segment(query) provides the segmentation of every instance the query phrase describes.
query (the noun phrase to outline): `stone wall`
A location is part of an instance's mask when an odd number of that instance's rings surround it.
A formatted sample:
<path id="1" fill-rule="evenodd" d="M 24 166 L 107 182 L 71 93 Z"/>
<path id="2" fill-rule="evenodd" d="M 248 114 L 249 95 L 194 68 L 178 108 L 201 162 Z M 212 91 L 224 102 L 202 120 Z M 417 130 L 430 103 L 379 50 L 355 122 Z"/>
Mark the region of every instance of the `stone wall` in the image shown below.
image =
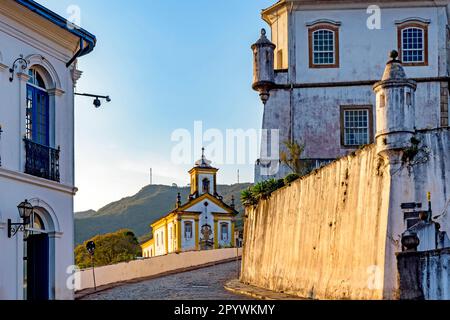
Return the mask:
<path id="1" fill-rule="evenodd" d="M 389 192 L 389 177 L 382 174 L 375 146 L 369 146 L 364 150 L 343 158 L 281 190 L 276 191 L 269 200 L 262 201 L 257 208 L 248 208 L 245 229 L 245 238 L 241 281 L 273 290 L 310 298 L 321 299 L 347 298 L 352 299 L 379 299 L 383 298 L 382 283 L 385 260 L 386 235 Z"/>
<path id="2" fill-rule="evenodd" d="M 409 148 L 390 151 L 382 156 L 378 154 L 376 146 L 371 145 L 350 155 L 346 156 L 274 193 L 270 199 L 261 201 L 256 208 L 247 208 L 245 230 L 244 249 L 241 281 L 257 286 L 280 292 L 291 293 L 299 296 L 320 299 L 399 299 L 399 289 L 396 254 L 402 251 L 401 238 L 406 229 L 405 213 L 400 207 L 405 203 L 421 203 L 423 209 L 427 211 L 427 192 L 431 192 L 432 200 L 433 219 L 441 226 L 441 232 L 450 232 L 450 128 L 417 131 L 415 137 L 420 143 L 416 150 Z M 403 160 L 405 153 L 416 153 L 410 161 Z M 428 247 L 424 250 L 438 249 Z"/>
<path id="3" fill-rule="evenodd" d="M 450 300 L 450 248 L 443 249 L 421 252 L 406 252 L 398 254 L 398 269 L 400 276 L 400 299 L 433 300 Z"/>

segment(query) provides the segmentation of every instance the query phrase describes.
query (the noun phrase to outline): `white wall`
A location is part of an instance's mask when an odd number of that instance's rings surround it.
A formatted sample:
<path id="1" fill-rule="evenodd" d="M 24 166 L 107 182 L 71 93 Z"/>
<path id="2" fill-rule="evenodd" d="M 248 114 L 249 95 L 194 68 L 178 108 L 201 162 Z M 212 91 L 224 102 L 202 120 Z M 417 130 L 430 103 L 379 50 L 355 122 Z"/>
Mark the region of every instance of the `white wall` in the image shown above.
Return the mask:
<path id="1" fill-rule="evenodd" d="M 202 265 L 240 257 L 242 253 L 241 249 L 232 248 L 228 249 L 184 252 L 179 254 L 171 254 L 164 256 L 155 257 L 147 259 L 134 261 L 127 263 L 122 263 L 114 265 L 95 268 L 96 283 L 98 287 L 111 284 L 132 280 L 160 275 L 166 273 Z M 92 273 L 92 269 L 81 270 L 79 274 L 80 283 L 79 290 L 89 289 L 94 287 Z"/>
<path id="2" fill-rule="evenodd" d="M 366 23 L 369 16 L 365 9 L 313 10 L 297 11 L 295 15 L 296 35 L 296 53 L 297 83 L 310 83 L 319 82 L 342 81 L 375 80 L 380 79 L 390 50 L 397 50 L 397 28 L 396 21 L 414 17 L 432 20 L 428 27 L 429 49 L 429 67 L 408 67 L 406 71 L 410 77 L 430 77 L 447 75 L 446 60 L 445 52 L 439 49 L 446 41 L 446 34 L 440 30 L 445 30 L 447 23 L 445 8 L 423 7 L 425 8 L 382 8 L 381 14 L 382 22 L 380 30 L 368 30 Z M 326 19 L 341 22 L 339 37 L 340 41 L 340 68 L 309 69 L 308 28 L 306 24 L 318 19 Z"/>
<path id="3" fill-rule="evenodd" d="M 52 279 L 51 297 L 58 299 L 73 299 L 73 292 L 65 285 L 69 276 L 65 270 L 74 264 L 73 250 L 74 244 L 73 206 L 74 186 L 74 106 L 73 99 L 74 85 L 70 69 L 65 65 L 72 57 L 77 38 L 37 16 L 27 9 L 12 1 L 1 1 L 0 8 L 0 121 L 3 132 L 0 140 L 0 152 L 2 163 L 0 170 L 0 247 L 2 251 L 0 258 L 0 299 L 23 299 L 23 244 L 22 233 L 11 239 L 7 239 L 6 221 L 11 218 L 14 223 L 19 221 L 17 205 L 26 199 L 30 200 L 35 205 L 43 206 L 46 211 L 47 224 L 45 228 L 50 229 L 51 247 L 50 275 Z M 61 184 L 37 178 L 24 174 L 25 154 L 23 139 L 25 128 L 26 79 L 22 79 L 15 73 L 13 82 L 10 82 L 8 69 L 21 54 L 33 65 L 38 65 L 46 70 L 53 83 L 48 89 L 56 89 L 56 96 L 49 92 L 51 108 L 55 107 L 54 124 L 51 130 L 55 132 L 54 145 L 61 147 L 60 160 L 60 170 Z M 14 20 L 10 17 L 15 14 Z"/>

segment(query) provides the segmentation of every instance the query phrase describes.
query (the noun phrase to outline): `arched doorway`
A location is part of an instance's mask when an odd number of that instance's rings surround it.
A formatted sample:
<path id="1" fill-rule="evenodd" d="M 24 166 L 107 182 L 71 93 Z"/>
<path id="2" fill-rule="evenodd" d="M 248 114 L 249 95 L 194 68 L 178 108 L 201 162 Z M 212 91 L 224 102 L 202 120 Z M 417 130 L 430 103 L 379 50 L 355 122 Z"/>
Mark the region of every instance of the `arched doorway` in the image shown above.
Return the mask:
<path id="1" fill-rule="evenodd" d="M 54 298 L 54 238 L 50 236 L 54 231 L 53 220 L 44 208 L 35 207 L 24 241 L 24 297 L 28 300 L 49 300 Z"/>

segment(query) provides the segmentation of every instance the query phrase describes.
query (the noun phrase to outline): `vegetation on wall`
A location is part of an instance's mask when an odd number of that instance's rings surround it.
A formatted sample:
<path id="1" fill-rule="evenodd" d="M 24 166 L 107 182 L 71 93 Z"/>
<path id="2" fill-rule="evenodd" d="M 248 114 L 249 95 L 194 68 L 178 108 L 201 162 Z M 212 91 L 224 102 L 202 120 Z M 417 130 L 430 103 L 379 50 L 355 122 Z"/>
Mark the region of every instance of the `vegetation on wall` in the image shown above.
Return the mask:
<path id="1" fill-rule="evenodd" d="M 272 179 L 260 182 L 253 185 L 242 191 L 241 196 L 241 201 L 244 206 L 256 206 L 260 200 L 264 200 L 270 197 L 273 192 L 285 186 L 290 184 L 302 176 L 306 174 L 308 169 L 304 161 L 301 160 L 301 156 L 304 150 L 304 145 L 298 143 L 294 141 L 286 141 L 284 144 L 287 150 L 280 153 L 280 161 L 288 167 L 293 172 L 287 175 L 284 179 Z"/>
<path id="2" fill-rule="evenodd" d="M 82 269 L 91 267 L 91 257 L 86 249 L 86 243 L 89 241 L 93 241 L 96 246 L 95 252 L 93 260 L 96 267 L 114 264 L 122 262 L 126 262 L 134 260 L 141 255 L 141 249 L 135 235 L 132 231 L 125 229 L 116 232 L 103 235 L 96 236 L 75 248 L 75 262 L 78 267 Z"/>
<path id="3" fill-rule="evenodd" d="M 303 154 L 305 147 L 303 144 L 298 143 L 294 141 L 289 140 L 284 142 L 285 148 L 286 146 L 286 151 L 280 152 L 280 158 L 281 162 L 287 166 L 293 173 L 301 176 L 307 174 L 307 167 L 305 161 L 301 161 L 301 155 Z"/>
<path id="4" fill-rule="evenodd" d="M 260 200 L 264 200 L 269 198 L 273 192 L 288 185 L 301 177 L 297 174 L 289 174 L 283 179 L 272 179 L 260 182 L 248 188 L 241 193 L 241 201 L 244 206 L 252 206 L 257 205 Z"/>

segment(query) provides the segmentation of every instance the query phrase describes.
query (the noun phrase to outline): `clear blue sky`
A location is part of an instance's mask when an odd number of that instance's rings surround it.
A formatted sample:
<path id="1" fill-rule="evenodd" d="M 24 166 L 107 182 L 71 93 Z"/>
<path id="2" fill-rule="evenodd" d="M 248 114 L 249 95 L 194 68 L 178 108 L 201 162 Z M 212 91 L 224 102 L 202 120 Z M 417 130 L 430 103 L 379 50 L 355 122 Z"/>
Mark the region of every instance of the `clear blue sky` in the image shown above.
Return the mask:
<path id="1" fill-rule="evenodd" d="M 193 131 L 194 121 L 201 120 L 205 128 L 230 129 L 260 129 L 263 109 L 257 93 L 251 90 L 252 70 L 252 56 L 250 45 L 258 39 L 260 27 L 267 27 L 260 17 L 261 10 L 273 4 L 276 0 L 146 0 L 123 1 L 113 0 L 38 0 L 42 4 L 67 18 L 67 8 L 71 5 L 77 5 L 81 10 L 81 26 L 97 36 L 98 44 L 94 52 L 80 60 L 79 68 L 84 71 L 76 91 L 111 95 L 113 102 L 95 110 L 90 99 L 76 98 L 76 185 L 80 190 L 76 197 L 75 210 L 98 209 L 108 203 L 133 194 L 149 183 L 149 168 L 153 166 L 154 184 L 173 184 L 186 185 L 189 181 L 187 172 L 191 165 L 176 165 L 171 162 L 171 151 L 175 144 L 171 139 L 172 132 L 180 127 Z M 241 173 L 241 181 L 253 181 L 253 165 L 220 165 L 219 183 L 227 184 L 236 183 L 238 168 Z M 199 149 L 196 158 L 201 154 Z"/>

